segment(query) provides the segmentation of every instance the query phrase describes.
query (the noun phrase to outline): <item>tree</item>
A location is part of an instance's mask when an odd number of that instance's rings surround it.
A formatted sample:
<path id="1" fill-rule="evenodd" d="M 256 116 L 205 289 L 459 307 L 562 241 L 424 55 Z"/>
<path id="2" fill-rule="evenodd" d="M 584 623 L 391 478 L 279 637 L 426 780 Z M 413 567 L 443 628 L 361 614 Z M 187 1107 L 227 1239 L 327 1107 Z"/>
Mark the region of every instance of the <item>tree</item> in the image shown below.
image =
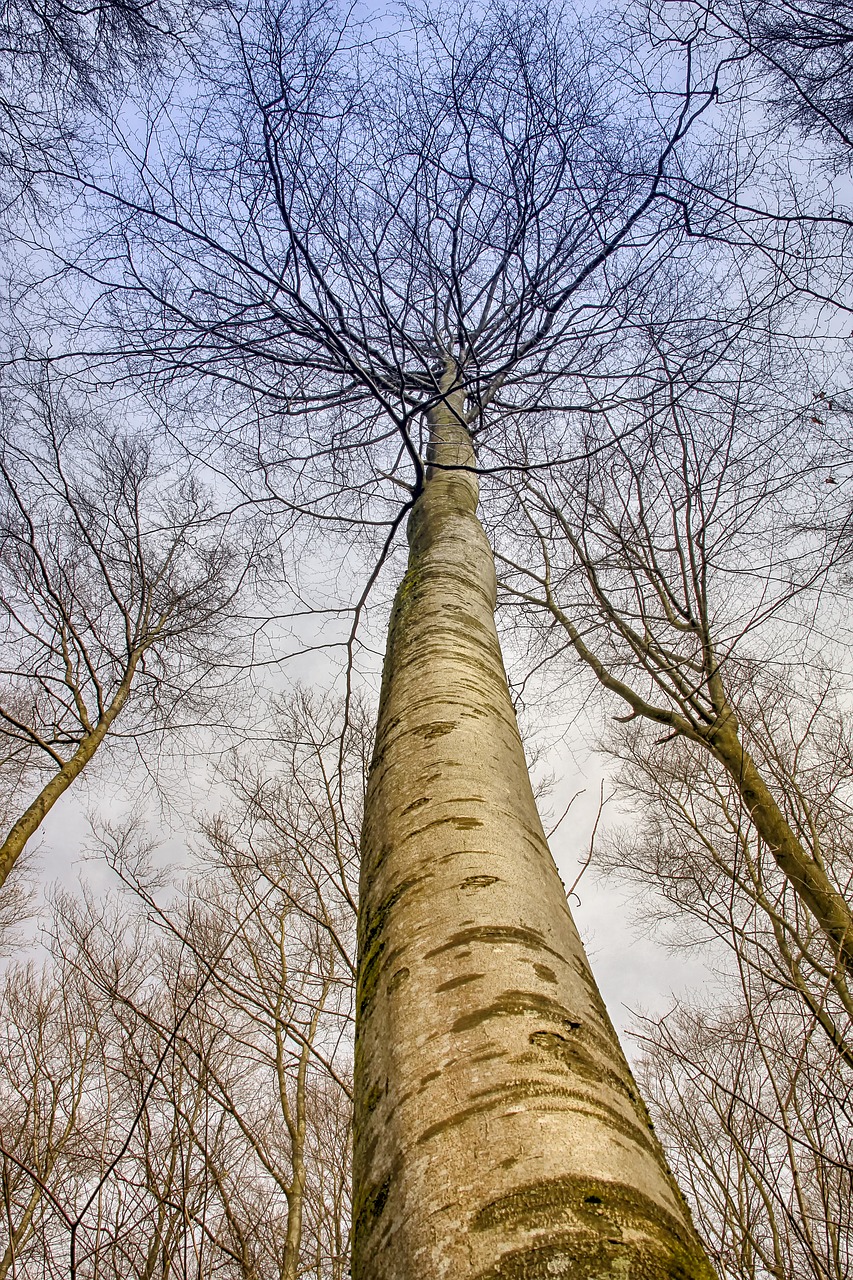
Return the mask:
<path id="1" fill-rule="evenodd" d="M 632 822 L 597 850 L 600 862 L 639 892 L 644 929 L 651 915 L 666 927 L 672 946 L 714 954 L 719 983 L 673 1009 L 660 1021 L 644 1020 L 639 1033 L 644 1052 L 640 1073 L 659 1134 L 689 1196 L 701 1233 L 724 1276 L 841 1277 L 849 1269 L 851 1156 L 849 1142 L 853 1004 L 820 930 L 800 905 L 740 803 L 736 788 L 703 752 L 683 741 L 656 746 L 648 726 L 634 724 L 619 729 L 620 795 L 631 802 Z M 828 672 L 788 668 L 783 675 L 754 674 L 749 718 L 754 735 L 763 737 L 785 809 L 811 830 L 823 858 L 845 885 L 850 883 L 849 778 L 849 728 Z"/>
<path id="2" fill-rule="evenodd" d="M 0 1072 L 0 1145 L 4 1154 L 3 1202 L 10 1233 L 1 1275 L 66 1274 L 70 1252 L 71 1275 L 225 1277 L 342 1280 L 348 1256 L 351 1045 L 355 918 L 352 898 L 357 859 L 351 821 L 357 821 L 363 789 L 365 740 L 352 719 L 342 766 L 335 705 L 302 697 L 280 712 L 278 759 L 235 761 L 230 809 L 209 820 L 207 842 L 194 875 L 169 902 L 151 876 L 151 845 L 138 824 L 102 829 L 99 842 L 128 887 L 120 900 L 58 898 L 53 921 L 53 956 L 39 975 L 33 967 L 10 969 L 3 991 L 6 1045 Z"/>
<path id="3" fill-rule="evenodd" d="M 173 4 L 168 0 L 97 0 L 81 8 L 69 0 L 6 0 L 0 10 L 0 181 L 5 212 L 23 190 L 35 194 L 38 184 L 57 176 L 58 171 L 79 161 L 90 115 L 104 110 L 111 99 L 120 98 L 122 88 L 184 42 L 205 4 Z"/>
<path id="4" fill-rule="evenodd" d="M 677 91 L 679 64 L 691 67 L 697 89 L 713 86 L 717 104 L 706 118 L 699 147 L 718 158 L 717 164 L 682 169 L 679 201 L 691 235 L 739 247 L 754 270 L 769 262 L 799 303 L 807 328 L 822 322 L 823 347 L 845 348 L 837 339 L 847 328 L 851 219 L 849 192 L 851 131 L 850 98 L 853 39 L 853 10 L 847 0 L 771 0 L 767 3 L 737 0 L 687 0 L 676 4 L 647 0 L 623 6 L 625 57 L 621 74 L 642 79 L 651 101 L 666 104 Z"/>
<path id="5" fill-rule="evenodd" d="M 690 1199 L 699 1228 L 722 1275 L 743 1280 L 764 1280 L 768 1275 L 791 1280 L 801 1277 L 840 1280 L 849 1273 L 851 1241 L 851 1168 L 849 1148 L 849 1073 L 822 1040 L 817 1042 L 803 1012 L 778 993 L 771 1002 L 756 990 L 747 1004 L 712 1011 L 706 1008 L 679 1009 L 644 1032 L 645 1056 L 639 1071 L 657 1128 Z"/>
<path id="6" fill-rule="evenodd" d="M 351 1045 L 355 968 L 355 905 L 358 827 L 366 766 L 364 727 L 355 711 L 340 737 L 340 708 L 302 694 L 278 711 L 274 760 L 268 753 L 261 766 L 241 756 L 233 761 L 231 810 L 206 824 L 209 847 L 206 874 L 188 884 L 181 922 L 169 923 L 206 978 L 205 1019 L 217 1027 L 222 1066 L 199 1054 L 197 1067 L 188 1053 L 189 1070 L 203 1080 L 207 1100 L 236 1128 L 246 1153 L 236 1171 L 223 1162 L 214 1176 L 234 1239 L 230 1248 L 251 1261 L 250 1273 L 293 1280 L 316 1267 L 316 1277 L 343 1277 L 348 1255 Z M 241 1203 L 248 1189 L 286 1207 L 274 1231 L 265 1230 L 261 1207 L 246 1211 Z M 245 1163 L 254 1167 L 252 1182 L 246 1189 Z"/>
<path id="7" fill-rule="evenodd" d="M 624 764 L 623 788 L 644 807 L 649 825 L 637 839 L 621 839 L 605 857 L 628 878 L 658 890 L 692 933 L 691 922 L 700 923 L 701 938 L 724 941 L 767 990 L 783 990 L 815 1025 L 811 1034 L 825 1039 L 847 1068 L 853 1066 L 852 1005 L 849 985 L 822 930 L 802 904 L 745 811 L 737 788 L 705 753 L 686 743 L 657 746 L 647 730 L 622 733 L 614 746 Z M 754 679 L 748 703 L 752 734 L 764 741 L 764 757 L 773 768 L 773 784 L 798 831 L 811 831 L 812 849 L 848 894 L 851 881 L 849 818 L 847 808 L 850 745 L 847 718 L 841 711 L 829 672 L 809 673 L 790 667 L 780 675 Z"/>
<path id="8" fill-rule="evenodd" d="M 38 975 L 32 968 L 10 972 L 3 986 L 3 1069 L 0 1132 L 2 1144 L 2 1196 L 7 1242 L 0 1257 L 0 1276 L 3 1280 L 35 1252 L 29 1245 L 43 1224 L 43 1188 L 50 1186 L 69 1145 L 73 1145 L 80 1114 L 94 1074 L 93 1062 L 98 1060 L 96 1031 L 88 1014 L 76 1001 L 73 990 Z"/>
<path id="9" fill-rule="evenodd" d="M 704 36 L 722 46 L 721 53 L 747 76 L 763 80 L 768 106 L 781 124 L 819 135 L 832 147 L 846 149 L 853 146 L 853 114 L 850 107 L 850 87 L 853 80 L 853 7 L 845 0 L 773 0 L 769 3 L 693 2 L 681 5 L 682 15 L 692 27 L 694 38 Z M 682 39 L 687 31 L 681 27 Z"/>
<path id="10" fill-rule="evenodd" d="M 561 639 L 623 708 L 626 720 L 645 720 L 663 732 L 663 740 L 690 743 L 720 791 L 732 787 L 740 820 L 749 822 L 805 914 L 822 936 L 834 982 L 846 992 L 853 955 L 849 870 L 843 849 L 824 848 L 816 819 L 790 772 L 791 744 L 772 729 L 772 705 L 764 708 L 756 669 L 784 644 L 790 666 L 815 660 L 811 610 L 849 554 L 845 500 L 825 486 L 834 468 L 825 433 L 807 425 L 813 406 L 753 402 L 745 379 L 722 381 L 714 394 L 691 395 L 677 376 L 669 392 L 627 421 L 618 417 L 591 430 L 586 460 L 549 475 L 549 490 L 531 480 L 524 509 L 532 540 L 527 563 L 505 557 L 507 592 L 542 609 L 541 645 L 553 656 Z M 618 440 L 613 453 L 602 453 L 600 437 Z"/>
<path id="11" fill-rule="evenodd" d="M 405 516 L 409 516 L 409 567 L 394 605 L 364 823 L 355 1076 L 354 1276 L 589 1274 L 638 1266 L 651 1275 L 710 1275 L 594 985 L 538 820 L 494 628 L 494 566 L 477 514 L 477 470 L 529 465 L 525 415 L 570 398 L 618 367 L 634 323 L 656 302 L 645 286 L 681 239 L 681 219 L 665 196 L 670 160 L 710 96 L 694 100 L 690 84 L 662 127 L 650 116 L 631 123 L 626 106 L 596 88 L 584 46 L 556 11 L 503 8 L 475 18 L 417 21 L 397 42 L 273 8 L 250 14 L 234 28 L 230 48 L 198 117 L 181 121 L 174 165 L 163 133 L 110 190 L 117 241 L 134 245 L 120 285 L 134 304 L 134 336 L 121 345 L 137 370 L 155 367 L 223 376 L 262 400 L 260 465 L 298 478 L 291 499 L 321 515 L 363 516 L 370 497 L 388 533 L 372 583 Z M 91 276 L 115 287 L 114 257 L 90 265 Z M 396 480 L 411 490 L 402 510 L 390 485 Z"/>
<path id="12" fill-rule="evenodd" d="M 139 745 L 185 714 L 188 723 L 206 713 L 223 691 L 211 688 L 211 676 L 239 635 L 233 612 L 258 554 L 250 529 L 242 539 L 228 511 L 220 511 L 187 467 L 178 467 L 145 433 L 122 431 L 73 409 L 69 401 L 44 385 L 28 401 L 5 401 L 0 466 L 0 570 L 4 648 L 0 716 L 10 823 L 0 849 L 0 886 L 49 810 L 85 769 L 108 737 L 121 735 Z"/>
<path id="13" fill-rule="evenodd" d="M 179 1030 L 194 1035 L 196 1052 L 217 1061 L 216 1030 L 191 1016 L 203 995 L 140 917 L 128 921 L 126 903 L 75 904 L 65 897 L 54 920 L 56 952 L 41 977 L 60 1039 L 36 1034 L 29 1007 L 14 999 L 21 971 L 8 974 L 10 1039 L 25 1042 L 28 1066 L 23 1088 L 14 1080 L 21 1058 L 5 1061 L 2 1081 L 5 1212 L 10 1225 L 10 1243 L 3 1263 L 12 1275 L 40 1274 L 150 1276 L 157 1274 L 208 1276 L 230 1258 L 216 1235 L 222 1213 L 208 1169 L 217 1162 L 238 1161 L 242 1153 L 234 1135 L 209 1116 L 203 1074 L 189 1071 L 175 1041 Z M 7 1103 L 19 1094 L 33 1102 L 16 1127 Z M 119 983 L 105 990 L 104 973 L 120 974 Z"/>

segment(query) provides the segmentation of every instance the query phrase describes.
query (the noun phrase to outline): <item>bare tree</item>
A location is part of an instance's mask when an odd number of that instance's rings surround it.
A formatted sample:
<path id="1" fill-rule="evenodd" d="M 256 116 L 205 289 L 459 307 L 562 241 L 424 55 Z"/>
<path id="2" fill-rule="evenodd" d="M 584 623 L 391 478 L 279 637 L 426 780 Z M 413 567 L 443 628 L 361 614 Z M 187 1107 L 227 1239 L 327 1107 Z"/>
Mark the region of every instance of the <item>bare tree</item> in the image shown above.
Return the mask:
<path id="1" fill-rule="evenodd" d="M 635 836 L 626 832 L 601 853 L 604 863 L 664 900 L 656 909 L 668 919 L 680 921 L 686 938 L 703 945 L 711 938 L 724 942 L 769 988 L 778 988 L 802 1003 L 805 1013 L 847 1066 L 853 1066 L 853 1010 L 848 981 L 820 927 L 801 902 L 752 822 L 734 784 L 706 753 L 687 743 L 656 744 L 649 730 L 625 728 L 610 745 L 622 761 L 621 789 L 646 817 Z M 764 743 L 764 755 L 790 818 L 800 831 L 810 833 L 812 848 L 837 881 L 847 888 L 851 882 L 849 813 L 850 731 L 834 693 L 828 672 L 813 675 L 791 668 L 772 679 L 754 676 L 749 701 L 751 732 Z"/>
<path id="2" fill-rule="evenodd" d="M 664 20 L 685 39 L 691 31 L 694 39 L 712 42 L 747 82 L 763 81 L 764 101 L 781 124 L 821 135 L 829 144 L 846 149 L 853 147 L 853 114 L 850 107 L 850 89 L 853 82 L 853 7 L 845 0 L 773 0 L 769 3 L 731 3 L 727 0 L 690 0 L 678 6 L 680 22 L 673 23 L 671 12 Z M 666 11 L 658 9 L 657 16 L 663 18 Z"/>
<path id="3" fill-rule="evenodd" d="M 85 418 L 49 388 L 42 388 L 28 404 L 5 402 L 0 474 L 0 576 L 2 580 L 3 682 L 0 718 L 10 826 L 0 849 L 1 885 L 45 815 L 88 765 L 107 737 L 121 735 L 139 745 L 173 721 L 198 719 L 223 692 L 212 684 L 213 672 L 237 642 L 236 604 L 257 553 L 251 535 L 242 540 L 235 524 L 185 467 L 176 468 L 146 435 L 115 430 L 93 416 Z"/>
<path id="4" fill-rule="evenodd" d="M 823 349 L 834 348 L 841 361 L 846 359 L 838 321 L 846 329 L 853 221 L 849 197 L 851 130 L 850 98 L 853 39 L 853 10 L 847 0 L 768 0 L 685 0 L 681 3 L 652 1 L 622 6 L 624 43 L 630 51 L 620 67 L 621 75 L 642 80 L 652 102 L 668 103 L 682 65 L 691 66 L 697 87 L 715 85 L 715 108 L 706 118 L 700 149 L 718 162 L 681 169 L 678 199 L 692 235 L 707 238 L 709 245 L 737 245 L 754 268 L 772 262 L 792 295 L 798 296 L 802 323 L 808 331 L 819 325 Z"/>
<path id="5" fill-rule="evenodd" d="M 277 761 L 234 761 L 231 813 L 210 819 L 200 868 L 178 897 L 164 905 L 150 875 L 150 846 L 137 824 L 101 831 L 100 842 L 132 893 L 110 903 L 59 897 L 54 922 L 54 958 L 40 977 L 13 969 L 8 980 L 11 1041 L 27 1043 L 30 1060 L 26 1073 L 13 1052 L 4 1059 L 10 1075 L 0 1078 L 0 1141 L 7 1158 L 6 1208 L 11 1236 L 5 1264 L 28 1276 L 39 1266 L 62 1271 L 70 1250 L 72 1275 L 268 1276 L 342 1280 L 349 1256 L 349 1172 L 354 971 L 356 840 L 369 738 L 353 714 L 341 756 L 340 707 L 303 695 L 279 712 Z M 45 1121 L 41 1098 L 48 1091 L 53 1110 Z M 19 997 L 37 987 L 38 1000 Z"/>
<path id="6" fill-rule="evenodd" d="M 596 861 L 631 887 L 644 933 L 657 923 L 676 954 L 690 948 L 705 957 L 717 976 L 700 995 L 678 1005 L 660 1022 L 645 1020 L 639 1033 L 645 1053 L 640 1069 L 653 1118 L 688 1197 L 707 1246 L 722 1274 L 734 1277 L 841 1277 L 850 1266 L 850 1089 L 853 1067 L 853 1007 L 847 971 L 821 925 L 800 898 L 744 801 L 740 786 L 705 747 L 684 735 L 659 737 L 654 723 L 639 716 L 610 730 L 605 744 L 619 760 L 618 791 L 631 819 L 596 847 Z M 809 665 L 791 660 L 790 635 L 777 619 L 772 632 L 785 659 L 726 662 L 726 680 L 737 700 L 738 715 L 793 831 L 849 899 L 851 882 L 849 690 L 844 668 L 829 669 L 830 646 Z"/>
<path id="7" fill-rule="evenodd" d="M 258 1172 L 287 1204 L 280 1237 L 265 1234 L 248 1221 L 241 1246 L 254 1257 L 253 1274 L 268 1274 L 271 1266 L 281 1280 L 294 1280 L 307 1272 L 325 1277 L 342 1276 L 348 1258 L 349 1170 L 357 857 L 357 840 L 369 737 L 355 715 L 340 737 L 340 708 L 302 695 L 279 713 L 274 771 L 269 755 L 259 765 L 237 760 L 232 775 L 233 809 L 208 824 L 209 872 L 188 887 L 182 940 L 208 975 L 205 1009 L 222 1028 L 226 1053 L 223 1071 L 204 1063 L 207 1096 L 237 1128 Z M 241 1187 L 231 1188 L 233 1171 L 222 1166 L 217 1180 L 224 1203 L 236 1214 Z"/>
<path id="8" fill-rule="evenodd" d="M 623 418 L 591 429 L 588 461 L 549 475 L 548 488 L 531 481 L 524 510 L 530 532 L 529 561 L 503 557 L 509 595 L 542 608 L 541 659 L 566 646 L 622 706 L 625 720 L 645 720 L 662 731 L 665 743 L 677 739 L 708 755 L 722 788 L 731 786 L 739 808 L 829 946 L 831 967 L 845 990 L 853 955 L 849 862 L 822 846 L 819 809 L 812 812 L 782 761 L 791 756 L 790 733 L 776 736 L 771 705 L 763 708 L 760 689 L 773 699 L 772 686 L 749 678 L 785 646 L 780 672 L 815 658 L 814 610 L 825 601 L 829 617 L 834 567 L 849 554 L 846 501 L 835 493 L 832 457 L 809 430 L 814 406 L 752 404 L 743 380 L 722 384 L 715 394 L 692 399 L 675 378 L 668 394 L 635 417 L 629 431 Z M 613 454 L 602 454 L 598 440 L 609 437 L 618 441 Z"/>
<path id="9" fill-rule="evenodd" d="M 31 1258 L 41 1256 L 36 1237 L 45 1229 L 44 1198 L 56 1176 L 58 1163 L 66 1158 L 68 1146 L 72 1147 L 101 1054 L 98 1034 L 87 1011 L 74 999 L 74 991 L 30 968 L 11 971 L 3 986 L 3 1062 L 0 1138 L 2 1142 L 2 1200 L 7 1242 L 0 1258 L 0 1277 L 16 1274 Z"/>
<path id="10" fill-rule="evenodd" d="M 849 1071 L 813 1034 L 814 1029 L 798 1007 L 778 996 L 770 1002 L 762 991 L 752 991 L 748 1004 L 713 1012 L 704 1008 L 678 1010 L 643 1034 L 646 1052 L 641 1070 L 655 1123 L 691 1200 L 698 1223 L 722 1275 L 740 1280 L 756 1280 L 767 1276 L 840 1280 L 849 1272 L 853 1223 L 850 1219 L 851 1191 Z"/>
<path id="11" fill-rule="evenodd" d="M 22 192 L 35 196 L 43 214 L 49 216 L 64 193 L 55 180 L 63 170 L 86 164 L 86 142 L 90 139 L 93 118 L 119 102 L 128 83 L 143 78 L 168 56 L 174 56 L 192 42 L 193 30 L 209 6 L 206 0 L 173 3 L 169 0 L 96 0 L 82 7 L 71 0 L 5 0 L 0 9 L 0 183 L 4 214 Z M 49 196 L 45 189 L 46 181 L 53 188 Z"/>

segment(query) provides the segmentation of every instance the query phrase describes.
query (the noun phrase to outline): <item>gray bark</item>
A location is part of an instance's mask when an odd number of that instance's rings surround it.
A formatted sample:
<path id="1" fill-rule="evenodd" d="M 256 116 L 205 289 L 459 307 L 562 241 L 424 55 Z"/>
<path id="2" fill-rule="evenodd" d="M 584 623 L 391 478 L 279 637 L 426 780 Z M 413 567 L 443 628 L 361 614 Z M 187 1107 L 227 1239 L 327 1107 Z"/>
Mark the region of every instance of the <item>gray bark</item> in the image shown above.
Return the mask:
<path id="1" fill-rule="evenodd" d="M 457 393 L 432 415 L 432 468 L 409 522 L 409 566 L 397 596 L 390 626 L 375 752 L 369 780 L 363 839 L 355 1078 L 353 1280 L 543 1280 L 564 1277 L 712 1280 L 713 1275 L 662 1153 L 589 969 L 538 815 L 509 693 L 494 622 L 495 574 L 491 549 L 477 517 L 477 482 L 473 472 L 452 468 L 474 464 L 467 434 L 460 425 L 462 397 Z"/>

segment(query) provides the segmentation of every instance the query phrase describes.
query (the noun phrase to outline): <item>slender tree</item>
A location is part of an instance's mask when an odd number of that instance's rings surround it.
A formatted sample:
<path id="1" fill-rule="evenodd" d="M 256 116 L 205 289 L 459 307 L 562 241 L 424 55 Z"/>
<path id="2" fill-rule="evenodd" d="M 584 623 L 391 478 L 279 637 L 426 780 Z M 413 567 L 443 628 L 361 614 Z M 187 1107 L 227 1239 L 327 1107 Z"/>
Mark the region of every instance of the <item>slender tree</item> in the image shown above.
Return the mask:
<path id="1" fill-rule="evenodd" d="M 434 466 L 409 520 L 410 559 L 392 617 L 364 826 L 356 1058 L 354 1275 L 591 1275 L 637 1264 L 652 1273 L 711 1274 L 695 1243 L 588 966 L 536 810 L 494 627 L 495 578 L 492 554 L 476 515 L 477 481 L 458 396 L 431 416 Z"/>
<path id="2" fill-rule="evenodd" d="M 212 673 L 238 635 L 232 613 L 255 557 L 255 547 L 232 534 L 227 511 L 222 514 L 185 465 L 177 469 L 149 437 L 111 429 L 92 415 L 85 417 L 49 388 L 41 388 L 30 402 L 6 402 L 0 451 L 0 579 L 3 585 L 2 622 L 4 637 L 0 715 L 9 819 L 0 851 L 0 886 L 53 805 L 73 785 L 109 736 L 123 732 L 138 744 L 184 714 L 186 724 L 207 713 L 221 694 L 212 688 Z"/>
<path id="3" fill-rule="evenodd" d="M 853 1067 L 853 1005 L 849 985 L 825 934 L 803 905 L 746 812 L 737 787 L 706 752 L 682 740 L 660 745 L 652 728 L 633 724 L 610 736 L 610 746 L 621 762 L 620 789 L 646 817 L 637 831 L 614 840 L 599 857 L 618 874 L 644 887 L 656 900 L 651 910 L 685 926 L 685 937 L 724 942 L 767 992 L 780 991 L 802 1004 L 804 1015 L 815 1023 L 811 1036 L 824 1039 L 848 1069 Z M 810 846 L 848 893 L 852 878 L 848 811 L 849 727 L 833 685 L 838 683 L 826 669 L 815 674 L 792 666 L 773 676 L 754 674 L 749 698 L 740 690 L 754 736 L 763 740 L 764 758 L 773 771 L 773 785 L 793 825 L 810 836 Z"/>
<path id="4" fill-rule="evenodd" d="M 768 732 L 774 706 L 762 709 L 760 687 L 750 673 L 784 644 L 788 663 L 815 661 L 814 610 L 822 600 L 829 612 L 837 568 L 849 557 L 846 500 L 837 490 L 832 458 L 845 456 L 831 450 L 817 414 L 826 399 L 769 403 L 739 376 L 722 380 L 714 394 L 688 395 L 680 378 L 635 416 L 592 425 L 587 459 L 549 475 L 549 489 L 532 479 L 523 509 L 531 530 L 528 562 L 504 558 L 507 592 L 543 610 L 540 658 L 567 646 L 618 704 L 626 720 L 646 720 L 667 742 L 677 738 L 709 756 L 779 871 L 828 945 L 835 979 L 846 991 L 853 957 L 853 917 L 847 861 L 823 846 L 809 806 L 798 812 L 800 789 L 784 766 L 786 733 Z M 619 442 L 606 456 L 597 445 L 603 435 Z"/>
<path id="5" fill-rule="evenodd" d="M 712 955 L 717 980 L 657 1021 L 643 1020 L 639 1032 L 644 1052 L 640 1071 L 657 1129 L 686 1190 L 712 1257 L 726 1276 L 841 1277 L 849 1270 L 851 1245 L 849 1128 L 853 1005 L 821 932 L 803 909 L 746 814 L 735 789 L 707 755 L 685 741 L 655 745 L 652 731 L 635 723 L 619 729 L 620 797 L 632 801 L 633 819 L 597 848 L 597 859 L 635 889 L 644 929 L 655 918 L 674 948 Z M 787 811 L 798 817 L 841 882 L 850 884 L 849 779 L 849 729 L 835 690 L 840 675 L 788 666 L 784 673 L 752 672 L 751 731 L 766 740 L 765 754 Z"/>

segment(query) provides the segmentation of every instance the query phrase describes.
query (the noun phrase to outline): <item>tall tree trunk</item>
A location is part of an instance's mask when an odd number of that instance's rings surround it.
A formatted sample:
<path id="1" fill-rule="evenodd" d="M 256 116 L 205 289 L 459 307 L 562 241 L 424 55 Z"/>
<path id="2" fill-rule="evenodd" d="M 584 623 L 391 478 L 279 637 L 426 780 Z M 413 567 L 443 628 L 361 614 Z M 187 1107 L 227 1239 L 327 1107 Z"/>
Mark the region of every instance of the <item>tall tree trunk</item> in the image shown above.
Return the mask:
<path id="1" fill-rule="evenodd" d="M 392 614 L 364 825 L 356 1038 L 353 1279 L 365 1280 L 551 1280 L 555 1277 L 660 1280 L 712 1280 L 712 1272 L 660 1149 L 592 976 L 537 814 L 494 625 L 496 584 L 492 553 L 476 514 L 478 490 L 474 473 L 451 468 L 474 463 L 461 418 L 461 395 L 455 392 L 432 417 L 432 467 L 409 524 L 410 560 Z"/>

